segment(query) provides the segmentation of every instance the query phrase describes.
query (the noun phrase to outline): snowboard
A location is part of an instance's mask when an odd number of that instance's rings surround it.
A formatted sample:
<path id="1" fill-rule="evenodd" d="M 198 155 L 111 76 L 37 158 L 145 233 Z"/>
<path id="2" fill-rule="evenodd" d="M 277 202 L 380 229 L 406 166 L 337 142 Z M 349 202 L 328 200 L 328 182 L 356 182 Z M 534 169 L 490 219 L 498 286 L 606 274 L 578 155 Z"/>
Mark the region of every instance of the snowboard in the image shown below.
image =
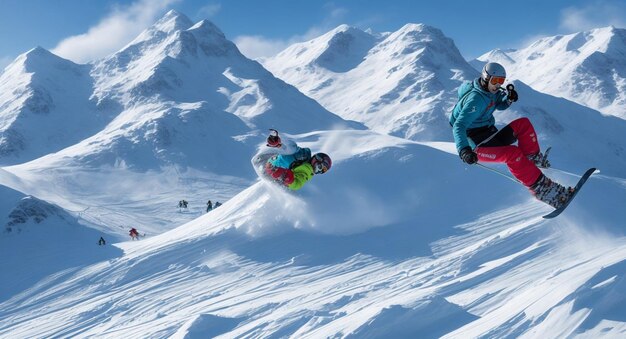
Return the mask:
<path id="1" fill-rule="evenodd" d="M 260 178 L 267 178 L 272 179 L 267 176 L 264 169 L 267 161 L 274 156 L 278 154 L 274 152 L 269 152 L 267 153 L 261 153 L 254 156 L 251 160 L 253 167 Z"/>
<path id="2" fill-rule="evenodd" d="M 266 148 L 259 151 L 251 160 L 252 165 L 255 171 L 260 178 L 269 178 L 265 173 L 265 165 L 269 159 L 278 154 L 276 149 L 270 148 Z M 278 137 L 278 131 L 275 129 L 269 129 L 271 137 Z"/>
<path id="3" fill-rule="evenodd" d="M 564 205 L 548 214 L 543 216 L 544 219 L 549 219 L 554 218 L 561 214 L 567 207 L 572 201 L 578 193 L 587 180 L 596 170 L 596 168 L 589 168 L 583 175 L 579 180 L 575 187 L 571 197 Z"/>

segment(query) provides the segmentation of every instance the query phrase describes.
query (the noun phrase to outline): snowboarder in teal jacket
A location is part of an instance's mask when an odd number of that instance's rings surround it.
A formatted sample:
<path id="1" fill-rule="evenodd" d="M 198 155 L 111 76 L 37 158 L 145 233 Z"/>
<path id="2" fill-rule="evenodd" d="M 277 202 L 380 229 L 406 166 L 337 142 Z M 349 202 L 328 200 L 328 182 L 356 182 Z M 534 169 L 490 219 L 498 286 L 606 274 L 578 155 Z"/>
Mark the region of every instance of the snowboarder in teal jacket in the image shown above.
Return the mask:
<path id="1" fill-rule="evenodd" d="M 450 121 L 457 150 L 462 161 L 468 164 L 474 164 L 478 162 L 506 163 L 510 171 L 517 180 L 530 189 L 531 193 L 540 200 L 554 207 L 558 208 L 568 200 L 572 192 L 572 188 L 567 188 L 547 178 L 538 167 L 546 168 L 550 166 L 547 160 L 547 155 L 540 152 L 538 138 L 533 126 L 528 118 L 518 118 L 499 130 L 495 126 L 494 111 L 508 109 L 511 104 L 518 100 L 518 95 L 513 85 L 507 85 L 507 91 L 501 88 L 506 78 L 506 71 L 502 65 L 489 62 L 484 66 L 480 77 L 472 82 L 463 83 L 458 91 L 458 100 L 450 117 Z"/>

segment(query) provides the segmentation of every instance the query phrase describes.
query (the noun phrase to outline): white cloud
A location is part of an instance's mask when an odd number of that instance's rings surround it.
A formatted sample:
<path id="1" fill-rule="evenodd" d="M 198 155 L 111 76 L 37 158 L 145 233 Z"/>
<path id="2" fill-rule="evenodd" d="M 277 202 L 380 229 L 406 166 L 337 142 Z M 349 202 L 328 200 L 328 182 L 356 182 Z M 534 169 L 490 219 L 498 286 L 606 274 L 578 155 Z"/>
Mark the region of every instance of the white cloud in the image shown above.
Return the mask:
<path id="1" fill-rule="evenodd" d="M 573 32 L 577 32 L 611 25 L 622 28 L 626 27 L 626 4 L 618 4 L 605 1 L 595 1 L 588 4 L 584 7 L 570 7 L 566 8 L 561 11 L 561 17 L 560 28 Z"/>
<path id="2" fill-rule="evenodd" d="M 115 8 L 108 16 L 104 18 L 96 25 L 92 27 L 85 33 L 69 37 L 59 42 L 52 52 L 60 56 L 71 60 L 75 62 L 82 63 L 104 57 L 117 51 L 131 41 L 141 32 L 155 21 L 158 16 L 163 14 L 169 5 L 180 0 L 140 0 L 130 5 L 122 7 Z"/>
<path id="3" fill-rule="evenodd" d="M 219 4 L 209 4 L 199 9 L 201 10 L 198 11 L 199 16 L 205 18 L 211 18 L 215 16 L 221 9 L 221 5 Z"/>
<path id="4" fill-rule="evenodd" d="M 337 7 L 331 4 L 328 4 L 323 7 L 329 12 L 327 16 L 321 23 L 310 28 L 303 34 L 294 36 L 284 39 L 272 39 L 257 35 L 251 36 L 239 36 L 234 39 L 235 44 L 245 56 L 251 59 L 260 59 L 274 56 L 292 44 L 310 40 L 324 34 L 329 31 L 342 24 L 341 20 L 345 17 L 348 12 L 346 9 Z"/>
<path id="5" fill-rule="evenodd" d="M 330 10 L 329 15 L 327 20 L 340 20 L 348 14 L 348 10 L 344 8 L 337 7 L 331 6 L 332 7 L 326 6 L 324 7 Z"/>
<path id="6" fill-rule="evenodd" d="M 269 39 L 262 36 L 238 36 L 233 40 L 241 52 L 249 59 L 255 59 L 269 57 L 275 55 L 284 49 L 290 44 L 285 40 L 281 40 Z"/>
<path id="7" fill-rule="evenodd" d="M 241 52 L 247 57 L 251 59 L 256 59 L 274 56 L 292 44 L 310 40 L 324 34 L 335 27 L 322 28 L 322 27 L 311 27 L 304 35 L 295 35 L 286 39 L 272 39 L 257 35 L 253 36 L 238 36 L 233 40 Z"/>

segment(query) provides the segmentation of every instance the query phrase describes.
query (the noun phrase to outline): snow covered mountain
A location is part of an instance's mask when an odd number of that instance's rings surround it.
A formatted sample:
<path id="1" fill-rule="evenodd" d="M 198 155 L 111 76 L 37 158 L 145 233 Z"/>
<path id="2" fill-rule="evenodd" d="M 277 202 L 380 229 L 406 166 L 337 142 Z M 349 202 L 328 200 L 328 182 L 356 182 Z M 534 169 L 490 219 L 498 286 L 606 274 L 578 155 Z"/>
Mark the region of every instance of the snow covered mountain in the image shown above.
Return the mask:
<path id="1" fill-rule="evenodd" d="M 265 63 L 276 75 L 293 84 L 334 112 L 346 118 L 362 122 L 373 130 L 416 140 L 434 141 L 439 140 L 448 141 L 453 138 L 447 118 L 456 100 L 458 87 L 461 82 L 474 79 L 480 75 L 463 59 L 452 41 L 435 28 L 424 25 L 408 24 L 396 32 L 377 37 L 351 27 L 343 25 L 314 40 L 293 45 Z M 603 117 L 595 110 L 539 92 L 519 81 L 514 81 L 521 100 L 505 111 L 495 114 L 498 124 L 503 125 L 519 117 L 529 117 L 536 127 L 544 147 L 552 146 L 560 163 L 580 171 L 587 167 L 596 166 L 619 176 L 626 176 L 626 139 L 620 132 L 626 125 L 617 119 Z M 594 122 L 588 124 L 582 123 L 590 119 Z"/>
<path id="2" fill-rule="evenodd" d="M 106 111 L 100 110 L 91 98 L 94 86 L 93 80 L 89 75 L 90 65 L 78 65 L 57 56 L 40 47 L 37 47 L 18 57 L 0 76 L 0 163 L 5 165 L 27 161 L 57 151 L 74 144 L 92 135 L 103 128 L 110 121 L 111 117 Z"/>
<path id="3" fill-rule="evenodd" d="M 259 64 L 244 57 L 232 42 L 228 40 L 216 26 L 206 20 L 193 24 L 186 16 L 171 10 L 152 27 L 145 31 L 121 51 L 95 64 L 92 74 L 96 80 L 95 96 L 102 102 L 112 98 L 122 101 L 126 107 L 135 106 L 137 102 L 151 101 L 156 98 L 179 103 L 206 103 L 208 109 L 230 113 L 252 128 L 267 129 L 277 120 L 284 122 L 282 129 L 297 133 L 313 129 L 328 128 L 333 125 L 346 124 L 343 120 L 325 110 L 314 101 L 297 93 L 296 89 L 275 78 Z M 303 127 L 304 120 L 308 127 Z"/>
<path id="4" fill-rule="evenodd" d="M 82 100 L 91 104 L 95 111 L 105 111 L 112 115 L 107 124 L 102 124 L 94 131 L 96 124 L 75 120 L 77 128 L 84 126 L 89 133 L 74 134 L 72 144 L 57 144 L 48 139 L 54 152 L 28 163 L 18 165 L 11 171 L 32 177 L 28 183 L 13 182 L 16 189 L 74 211 L 88 210 L 85 215 L 93 222 L 108 225 L 109 231 L 115 231 L 123 225 L 138 225 L 152 234 L 161 232 L 199 215 L 208 199 L 227 200 L 257 178 L 249 163 L 249 159 L 269 128 L 277 128 L 286 133 L 296 133 L 337 128 L 365 128 L 360 124 L 343 120 L 291 86 L 276 78 L 258 63 L 244 57 L 216 26 L 206 20 L 194 24 L 184 15 L 171 11 L 121 50 L 111 56 L 87 66 L 73 65 L 83 71 L 89 86 L 75 81 L 63 72 L 77 73 L 72 67 L 40 62 L 46 76 L 52 68 L 60 73 L 46 77 L 81 88 L 74 92 L 63 87 L 55 101 L 71 105 Z M 156 207 L 171 210 L 181 198 L 194 202 L 194 214 L 175 217 L 166 220 L 155 218 L 151 211 Z M 73 130 L 73 124 L 57 122 L 44 124 L 31 124 L 32 134 L 46 135 Z M 210 193 L 199 196 L 189 196 L 187 185 L 203 185 Z M 86 112 L 68 107 L 64 112 L 67 121 Z M 119 196 L 120 204 L 104 207 L 102 197 Z M 54 171 L 58 177 L 52 188 L 49 179 L 40 174 Z M 154 185 L 153 180 L 160 181 L 159 174 L 168 178 L 171 186 Z M 58 58 L 40 48 L 38 53 L 54 60 Z M 138 205 L 146 209 L 140 216 L 125 209 L 137 210 Z M 120 177 L 129 178 L 128 170 L 137 176 L 125 183 Z M 90 195 L 82 197 L 82 191 L 91 191 Z M 144 192 L 151 192 L 152 199 L 147 199 Z M 129 190 L 144 193 L 136 195 L 129 194 Z M 44 82 L 42 92 L 47 90 Z M 66 130 L 57 126 L 68 126 Z"/>
<path id="5" fill-rule="evenodd" d="M 543 38 L 522 49 L 505 51 L 499 50 L 490 51 L 471 63 L 479 70 L 486 61 L 495 61 L 504 65 L 511 77 L 521 80 L 537 90 L 570 100 L 598 110 L 604 113 L 626 119 L 626 30 L 609 26 L 579 33 Z"/>
<path id="6" fill-rule="evenodd" d="M 170 162 L 208 170 L 218 174 L 232 174 L 243 177 L 241 170 L 232 170 L 249 166 L 231 156 L 254 149 L 234 137 L 273 127 L 276 121 L 282 122 L 279 129 L 298 134 L 313 129 L 329 129 L 335 126 L 358 126 L 347 122 L 327 111 L 314 101 L 302 95 L 294 88 L 275 78 L 259 64 L 244 57 L 232 42 L 226 39 L 221 31 L 207 20 L 194 25 L 182 14 L 171 11 L 152 27 L 145 31 L 121 51 L 95 64 L 92 72 L 96 88 L 94 96 L 100 103 L 112 101 L 119 103 L 124 109 L 113 122 L 95 138 L 88 141 L 87 157 L 92 157 L 96 154 L 110 163 L 112 153 L 118 155 L 132 150 L 132 154 L 122 159 L 127 165 L 146 164 L 146 159 L 136 160 L 150 153 L 160 165 Z M 103 149 L 107 152 L 95 152 L 94 148 Z M 207 163 L 206 159 L 221 159 Z M 223 148 L 211 147 L 215 143 Z M 186 136 L 194 136 L 192 141 Z M 137 143 L 137 139 L 145 141 Z"/>
<path id="7" fill-rule="evenodd" d="M 324 107 L 346 119 L 359 121 L 376 131 L 417 140 L 449 140 L 449 132 L 446 114 L 454 103 L 454 94 L 462 81 L 472 78 L 476 72 L 463 58 L 452 41 L 436 28 L 421 24 L 407 24 L 396 32 L 379 35 L 372 35 L 349 26 L 343 25 L 313 40 L 292 45 L 276 56 L 265 61 L 264 65 L 277 76 L 300 89 L 304 93 L 319 101 Z"/>
<path id="8" fill-rule="evenodd" d="M 552 209 L 531 197 L 526 188 L 482 168 L 461 163 L 450 139 L 446 114 L 459 82 L 477 75 L 439 31 L 424 25 L 409 25 L 389 35 L 377 36 L 342 26 L 323 43 L 306 45 L 294 55 L 293 71 L 302 60 L 308 66 L 306 75 L 331 81 L 322 90 L 330 97 L 335 82 L 343 84 L 353 94 L 333 103 L 343 120 L 247 58 L 208 20 L 194 24 L 182 14 L 171 11 L 116 54 L 88 65 L 73 65 L 89 73 L 83 99 L 102 119 L 83 123 L 97 130 L 31 161 L 18 160 L 0 169 L 0 252 L 0 270 L 5 278 L 0 286 L 0 337 L 170 337 L 174 338 L 239 337 L 283 338 L 360 337 L 621 337 L 626 335 L 626 231 L 623 226 L 626 215 L 626 122 L 564 99 L 537 92 L 520 80 L 514 83 L 522 99 L 498 117 L 500 124 L 525 115 L 535 123 L 541 144 L 553 146 L 548 176 L 566 185 L 575 184 L 582 170 L 595 165 L 602 171 L 593 175 L 566 212 L 552 221 L 540 217 Z M 316 176 L 301 191 L 289 192 L 256 177 L 249 160 L 264 144 L 265 128 L 275 127 L 302 146 L 331 154 L 334 166 L 327 174 Z M 362 75 L 363 92 L 380 96 L 369 101 L 372 111 L 393 121 L 392 106 L 397 105 L 399 120 L 388 125 L 370 120 L 384 134 L 362 128 L 347 112 L 369 98 L 347 85 L 357 83 Z M 60 67 L 54 77 L 31 82 L 54 94 L 46 85 L 74 81 Z M 411 104 L 439 111 L 401 115 Z M 16 72 L 24 79 L 52 69 L 49 54 L 43 71 Z M 146 234 L 140 241 L 126 241 L 130 226 Z M 205 214 L 206 199 L 226 203 Z M 64 124 L 41 127 L 42 135 L 63 129 Z M 179 199 L 189 200 L 189 210 L 176 210 Z M 422 140 L 416 141 L 390 136 L 387 132 Z M 368 123 L 354 111 L 354 119 Z M 97 245 L 100 235 L 108 244 Z M 66 100 L 60 93 L 54 102 Z M 79 112 L 68 108 L 69 117 Z"/>

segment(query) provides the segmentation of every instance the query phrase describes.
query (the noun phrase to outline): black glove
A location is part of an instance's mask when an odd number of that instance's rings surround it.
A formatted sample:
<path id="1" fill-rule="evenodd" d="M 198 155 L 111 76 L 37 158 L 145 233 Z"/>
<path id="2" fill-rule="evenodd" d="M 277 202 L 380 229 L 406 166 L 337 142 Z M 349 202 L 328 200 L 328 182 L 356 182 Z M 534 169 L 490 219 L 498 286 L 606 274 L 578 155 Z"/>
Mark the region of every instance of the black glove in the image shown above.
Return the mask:
<path id="1" fill-rule="evenodd" d="M 460 157 L 463 161 L 464 162 L 468 164 L 475 164 L 478 160 L 477 154 L 476 153 L 472 151 L 471 147 L 467 146 L 462 149 L 461 150 L 459 154 Z"/>
<path id="2" fill-rule="evenodd" d="M 518 96 L 517 92 L 513 89 L 510 89 L 508 92 L 507 98 L 511 104 L 511 102 L 516 102 L 518 100 Z"/>

